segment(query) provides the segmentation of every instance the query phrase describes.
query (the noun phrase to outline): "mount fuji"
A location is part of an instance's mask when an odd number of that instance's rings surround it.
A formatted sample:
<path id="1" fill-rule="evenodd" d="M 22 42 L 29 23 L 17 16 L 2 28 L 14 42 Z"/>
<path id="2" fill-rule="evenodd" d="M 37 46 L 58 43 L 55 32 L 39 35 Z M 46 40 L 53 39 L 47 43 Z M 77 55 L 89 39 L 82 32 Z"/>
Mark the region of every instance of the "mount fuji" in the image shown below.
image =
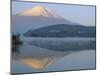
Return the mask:
<path id="1" fill-rule="evenodd" d="M 57 14 L 52 10 L 50 10 L 50 9 L 43 6 L 35 6 L 35 7 L 25 10 L 19 13 L 12 16 L 12 32 L 16 32 L 23 33 L 27 31 L 27 30 L 40 28 L 43 27 L 57 24 L 61 24 L 74 25 L 80 25 L 80 24 L 75 23 L 65 19 L 59 15 Z"/>

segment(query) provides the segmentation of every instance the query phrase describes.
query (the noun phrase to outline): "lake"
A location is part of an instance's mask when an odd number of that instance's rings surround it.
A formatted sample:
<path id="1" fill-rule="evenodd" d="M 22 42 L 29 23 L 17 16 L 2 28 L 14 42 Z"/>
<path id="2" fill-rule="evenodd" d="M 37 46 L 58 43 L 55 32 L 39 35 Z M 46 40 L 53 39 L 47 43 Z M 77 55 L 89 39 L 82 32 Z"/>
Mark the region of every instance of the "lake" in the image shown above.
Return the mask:
<path id="1" fill-rule="evenodd" d="M 49 38 L 33 37 L 21 37 L 21 39 L 23 42 L 23 44 L 21 45 L 13 45 L 12 60 L 11 69 L 11 73 L 21 73 L 34 72 L 38 72 L 55 71 L 68 70 L 85 69 L 91 69 L 95 68 L 95 38 L 84 38 L 76 37 L 60 38 Z"/>

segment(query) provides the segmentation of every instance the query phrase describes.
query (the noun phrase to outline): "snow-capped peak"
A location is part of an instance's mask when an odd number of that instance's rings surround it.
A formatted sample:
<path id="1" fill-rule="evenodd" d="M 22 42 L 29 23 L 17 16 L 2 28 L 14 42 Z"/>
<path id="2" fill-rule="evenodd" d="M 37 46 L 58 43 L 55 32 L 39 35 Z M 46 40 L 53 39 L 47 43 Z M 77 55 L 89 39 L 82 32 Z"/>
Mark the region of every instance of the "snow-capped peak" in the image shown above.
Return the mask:
<path id="1" fill-rule="evenodd" d="M 24 11 L 19 14 L 21 16 L 41 16 L 48 17 L 61 18 L 61 17 L 55 14 L 54 11 L 51 10 L 43 6 L 36 6 L 32 8 Z"/>

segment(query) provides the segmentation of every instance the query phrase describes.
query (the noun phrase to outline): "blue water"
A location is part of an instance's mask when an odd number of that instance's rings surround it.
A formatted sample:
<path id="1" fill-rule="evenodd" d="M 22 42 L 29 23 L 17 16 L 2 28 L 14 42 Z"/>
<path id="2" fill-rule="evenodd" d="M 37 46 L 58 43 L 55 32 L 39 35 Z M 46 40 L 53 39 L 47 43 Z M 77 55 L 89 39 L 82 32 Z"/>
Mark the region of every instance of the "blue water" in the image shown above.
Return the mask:
<path id="1" fill-rule="evenodd" d="M 95 38 L 28 38 L 22 37 L 21 39 L 25 42 L 21 45 L 13 46 L 14 52 L 12 54 L 12 60 L 11 73 L 20 73 L 35 72 L 39 72 L 54 71 L 67 70 L 84 69 L 91 69 L 95 68 Z M 44 68 L 40 69 L 36 69 L 32 67 L 27 65 L 20 62 L 19 59 L 32 58 L 39 58 L 41 59 L 45 57 L 48 58 L 52 58 L 51 62 L 50 60 L 49 62 Z"/>

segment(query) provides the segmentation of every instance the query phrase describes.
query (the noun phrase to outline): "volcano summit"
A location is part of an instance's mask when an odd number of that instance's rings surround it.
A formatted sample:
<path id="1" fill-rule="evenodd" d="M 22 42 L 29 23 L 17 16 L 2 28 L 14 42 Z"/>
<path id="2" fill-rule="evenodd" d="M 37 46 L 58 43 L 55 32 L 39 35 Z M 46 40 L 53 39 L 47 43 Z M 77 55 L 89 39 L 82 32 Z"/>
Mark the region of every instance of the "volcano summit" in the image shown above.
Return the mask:
<path id="1" fill-rule="evenodd" d="M 43 6 L 36 6 L 34 7 L 33 7 L 29 9 L 23 11 L 12 16 L 12 28 L 13 30 L 11 31 L 16 32 L 22 33 L 21 32 L 23 33 L 27 31 L 27 30 L 40 28 L 43 27 L 51 25 L 60 24 L 76 25 L 78 24 L 65 19 L 61 16 L 57 14 L 52 10 L 50 10 L 50 9 Z"/>

